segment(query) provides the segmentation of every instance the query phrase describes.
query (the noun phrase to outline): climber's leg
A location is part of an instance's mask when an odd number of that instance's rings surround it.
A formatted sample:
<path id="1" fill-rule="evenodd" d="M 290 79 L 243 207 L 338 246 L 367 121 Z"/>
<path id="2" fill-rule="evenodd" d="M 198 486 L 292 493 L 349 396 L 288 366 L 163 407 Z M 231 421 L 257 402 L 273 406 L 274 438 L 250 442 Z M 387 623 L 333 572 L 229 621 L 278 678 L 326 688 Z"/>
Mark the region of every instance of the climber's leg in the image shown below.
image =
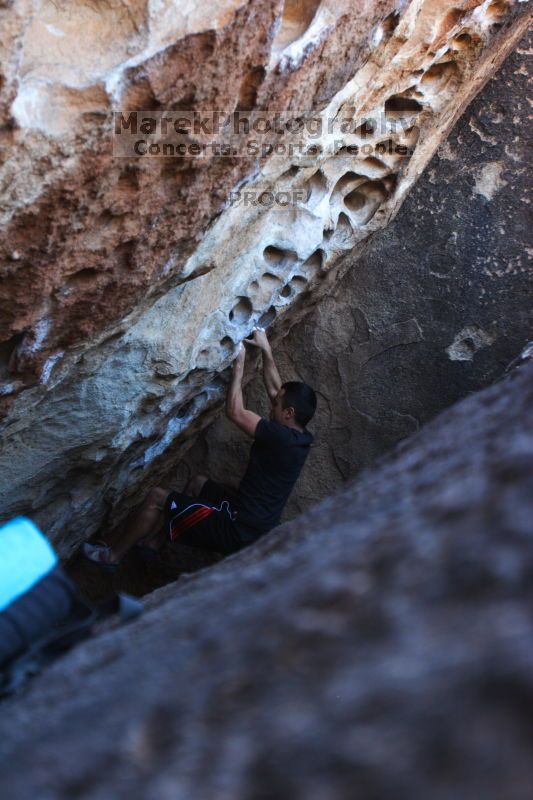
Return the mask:
<path id="1" fill-rule="evenodd" d="M 198 474 L 193 476 L 189 481 L 185 490 L 186 494 L 194 497 L 198 497 L 202 494 L 202 490 L 205 484 L 208 480 L 207 476 L 202 474 Z"/>
<path id="2" fill-rule="evenodd" d="M 149 493 L 139 509 L 131 514 L 124 527 L 124 532 L 119 542 L 112 547 L 113 560 L 119 561 L 140 539 L 152 535 L 163 527 L 164 519 L 165 502 L 170 490 L 160 487 L 155 487 Z"/>
<path id="3" fill-rule="evenodd" d="M 117 542 L 110 547 L 100 547 L 96 545 L 86 544 L 82 547 L 83 554 L 92 561 L 103 564 L 118 564 L 130 549 L 140 540 L 146 537 L 153 536 L 157 531 L 162 529 L 165 521 L 165 503 L 170 491 L 159 486 L 150 491 L 142 505 L 129 516 L 124 525 L 122 534 Z"/>

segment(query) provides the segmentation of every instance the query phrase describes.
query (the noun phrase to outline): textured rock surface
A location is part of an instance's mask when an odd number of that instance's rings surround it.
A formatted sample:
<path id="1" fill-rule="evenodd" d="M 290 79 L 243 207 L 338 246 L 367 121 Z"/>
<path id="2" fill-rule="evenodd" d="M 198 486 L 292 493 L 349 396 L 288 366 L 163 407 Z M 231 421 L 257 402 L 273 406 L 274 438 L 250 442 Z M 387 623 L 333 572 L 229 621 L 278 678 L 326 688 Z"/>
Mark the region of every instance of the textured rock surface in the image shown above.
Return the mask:
<path id="1" fill-rule="evenodd" d="M 369 53 L 367 34 L 393 7 L 393 1 L 357 2 L 324 3 L 317 21 L 319 37 L 306 42 L 309 13 L 302 21 L 301 52 L 279 65 L 293 46 L 284 38 L 291 19 L 283 19 L 283 0 L 212 0 L 207 4 L 167 2 L 103 3 L 17 0 L 0 8 L 4 73 L 0 82 L 3 120 L 0 167 L 2 243 L 0 258 L 2 280 L 0 332 L 11 374 L 10 397 L 42 376 L 47 357 L 65 353 L 71 345 L 90 342 L 134 308 L 147 307 L 147 289 L 152 297 L 183 281 L 183 267 L 209 222 L 220 212 L 231 188 L 258 170 L 259 158 L 113 159 L 110 111 L 159 108 L 233 111 L 244 108 L 283 110 L 296 117 L 323 105 L 343 87 Z"/>
<path id="2" fill-rule="evenodd" d="M 136 4 L 125 22 L 126 5 L 102 6 L 93 20 L 94 5 L 72 5 L 67 15 L 58 3 L 42 4 L 24 25 L 19 3 L 1 10 L 7 51 L 3 89 L 13 117 L 4 127 L 4 239 L 2 325 L 2 393 L 11 409 L 2 428 L 0 504 L 3 516 L 28 511 L 66 551 L 106 522 L 110 510 L 121 500 L 120 513 L 169 466 L 169 450 L 175 462 L 225 392 L 222 372 L 231 359 L 234 341 L 249 331 L 253 320 L 277 318 L 281 334 L 314 297 L 331 290 L 339 255 L 358 247 L 390 220 L 433 153 L 476 92 L 518 40 L 528 20 L 524 3 L 418 1 L 404 4 L 397 15 L 391 3 L 323 3 L 313 17 L 313 4 L 285 5 L 256 1 L 248 3 L 217 3 L 210 9 L 163 15 L 173 4 L 150 5 L 148 24 L 145 4 Z M 204 110 L 216 107 L 280 110 L 295 118 L 322 109 L 323 133 L 318 139 L 312 131 L 302 137 L 308 152 L 266 159 L 112 160 L 108 116 L 109 108 L 179 108 L 192 104 Z M 257 194 L 275 189 L 304 190 L 305 198 L 283 209 L 227 205 L 228 191 L 243 183 Z M 105 45 L 121 23 L 124 41 L 110 52 Z M 86 37 L 74 57 L 72 47 L 77 29 Z M 50 36 L 65 42 L 59 53 L 49 48 Z M 284 144 L 303 143 L 301 135 L 284 136 Z M 24 64 L 24 79 L 17 83 L 19 65 Z"/>
<path id="3" fill-rule="evenodd" d="M 304 379 L 320 390 L 321 406 L 312 427 L 317 439 L 313 453 L 287 507 L 288 518 L 331 492 L 345 480 L 453 402 L 499 377 L 533 331 L 533 239 L 529 198 L 531 179 L 531 119 L 527 99 L 532 40 L 530 33 L 471 105 L 411 193 L 396 218 L 381 235 L 374 237 L 362 256 L 347 255 L 341 268 L 347 272 L 337 287 L 275 347 L 283 379 Z M 246 463 L 249 444 L 222 415 L 201 437 L 177 472 L 166 481 L 181 486 L 191 472 L 205 471 L 219 481 L 241 473 Z M 268 412 L 260 376 L 247 389 L 248 406 Z"/>
<path id="4" fill-rule="evenodd" d="M 533 581 L 533 364 L 513 372 L 506 380 L 448 410 L 337 495 L 274 532 L 256 546 L 210 570 L 158 591 L 147 600 L 149 608 L 140 620 L 120 630 L 109 631 L 77 649 L 34 682 L 26 695 L 4 704 L 0 718 L 1 789 L 10 800 L 76 798 L 80 800 L 210 798 L 279 798 L 313 800 L 360 797 L 378 800 L 529 800 L 532 794 L 531 729 L 533 685 L 533 626 L 530 611 Z"/>

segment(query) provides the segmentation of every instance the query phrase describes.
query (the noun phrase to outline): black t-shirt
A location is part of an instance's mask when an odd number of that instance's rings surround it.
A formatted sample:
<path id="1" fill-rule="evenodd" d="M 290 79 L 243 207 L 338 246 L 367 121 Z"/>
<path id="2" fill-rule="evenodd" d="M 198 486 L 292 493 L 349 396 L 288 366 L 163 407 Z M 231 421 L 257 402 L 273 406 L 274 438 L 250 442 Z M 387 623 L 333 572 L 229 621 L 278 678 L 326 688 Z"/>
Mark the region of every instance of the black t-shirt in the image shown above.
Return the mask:
<path id="1" fill-rule="evenodd" d="M 307 457 L 313 437 L 309 430 L 299 431 L 281 424 L 262 418 L 257 425 L 247 470 L 240 484 L 236 500 L 237 516 L 235 526 L 243 542 L 249 543 L 279 524 L 282 512 Z"/>

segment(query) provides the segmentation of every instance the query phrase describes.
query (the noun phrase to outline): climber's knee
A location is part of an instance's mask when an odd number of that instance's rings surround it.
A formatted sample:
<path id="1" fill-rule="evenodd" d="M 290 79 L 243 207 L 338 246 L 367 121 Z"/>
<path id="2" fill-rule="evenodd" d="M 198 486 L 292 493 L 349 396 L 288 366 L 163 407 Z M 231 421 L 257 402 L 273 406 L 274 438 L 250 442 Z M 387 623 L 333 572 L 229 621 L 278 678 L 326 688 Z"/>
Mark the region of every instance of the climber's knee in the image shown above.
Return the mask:
<path id="1" fill-rule="evenodd" d="M 162 487 L 153 487 L 148 494 L 145 502 L 148 507 L 160 510 L 164 509 L 165 502 L 169 494 L 169 490 Z"/>
<path id="2" fill-rule="evenodd" d="M 187 494 L 195 497 L 199 496 L 204 485 L 208 478 L 206 475 L 199 474 L 192 477 L 190 480 L 186 490 Z"/>

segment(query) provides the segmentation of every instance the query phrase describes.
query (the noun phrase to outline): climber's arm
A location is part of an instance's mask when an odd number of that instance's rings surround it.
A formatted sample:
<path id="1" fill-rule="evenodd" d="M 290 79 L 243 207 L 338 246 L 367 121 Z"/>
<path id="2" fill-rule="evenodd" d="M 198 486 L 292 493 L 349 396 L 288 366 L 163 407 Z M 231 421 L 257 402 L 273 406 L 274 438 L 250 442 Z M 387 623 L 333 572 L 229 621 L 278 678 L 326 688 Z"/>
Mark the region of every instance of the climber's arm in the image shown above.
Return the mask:
<path id="1" fill-rule="evenodd" d="M 282 382 L 276 365 L 273 356 L 272 351 L 265 332 L 262 328 L 255 328 L 252 339 L 245 339 L 247 343 L 257 347 L 261 350 L 263 363 L 263 380 L 270 399 L 273 400 L 277 395 L 282 386 Z"/>
<path id="2" fill-rule="evenodd" d="M 242 382 L 246 352 L 243 344 L 233 364 L 233 371 L 226 404 L 226 413 L 228 418 L 249 436 L 254 437 L 258 422 L 260 421 L 261 417 L 255 413 L 244 408 L 242 388 Z"/>

